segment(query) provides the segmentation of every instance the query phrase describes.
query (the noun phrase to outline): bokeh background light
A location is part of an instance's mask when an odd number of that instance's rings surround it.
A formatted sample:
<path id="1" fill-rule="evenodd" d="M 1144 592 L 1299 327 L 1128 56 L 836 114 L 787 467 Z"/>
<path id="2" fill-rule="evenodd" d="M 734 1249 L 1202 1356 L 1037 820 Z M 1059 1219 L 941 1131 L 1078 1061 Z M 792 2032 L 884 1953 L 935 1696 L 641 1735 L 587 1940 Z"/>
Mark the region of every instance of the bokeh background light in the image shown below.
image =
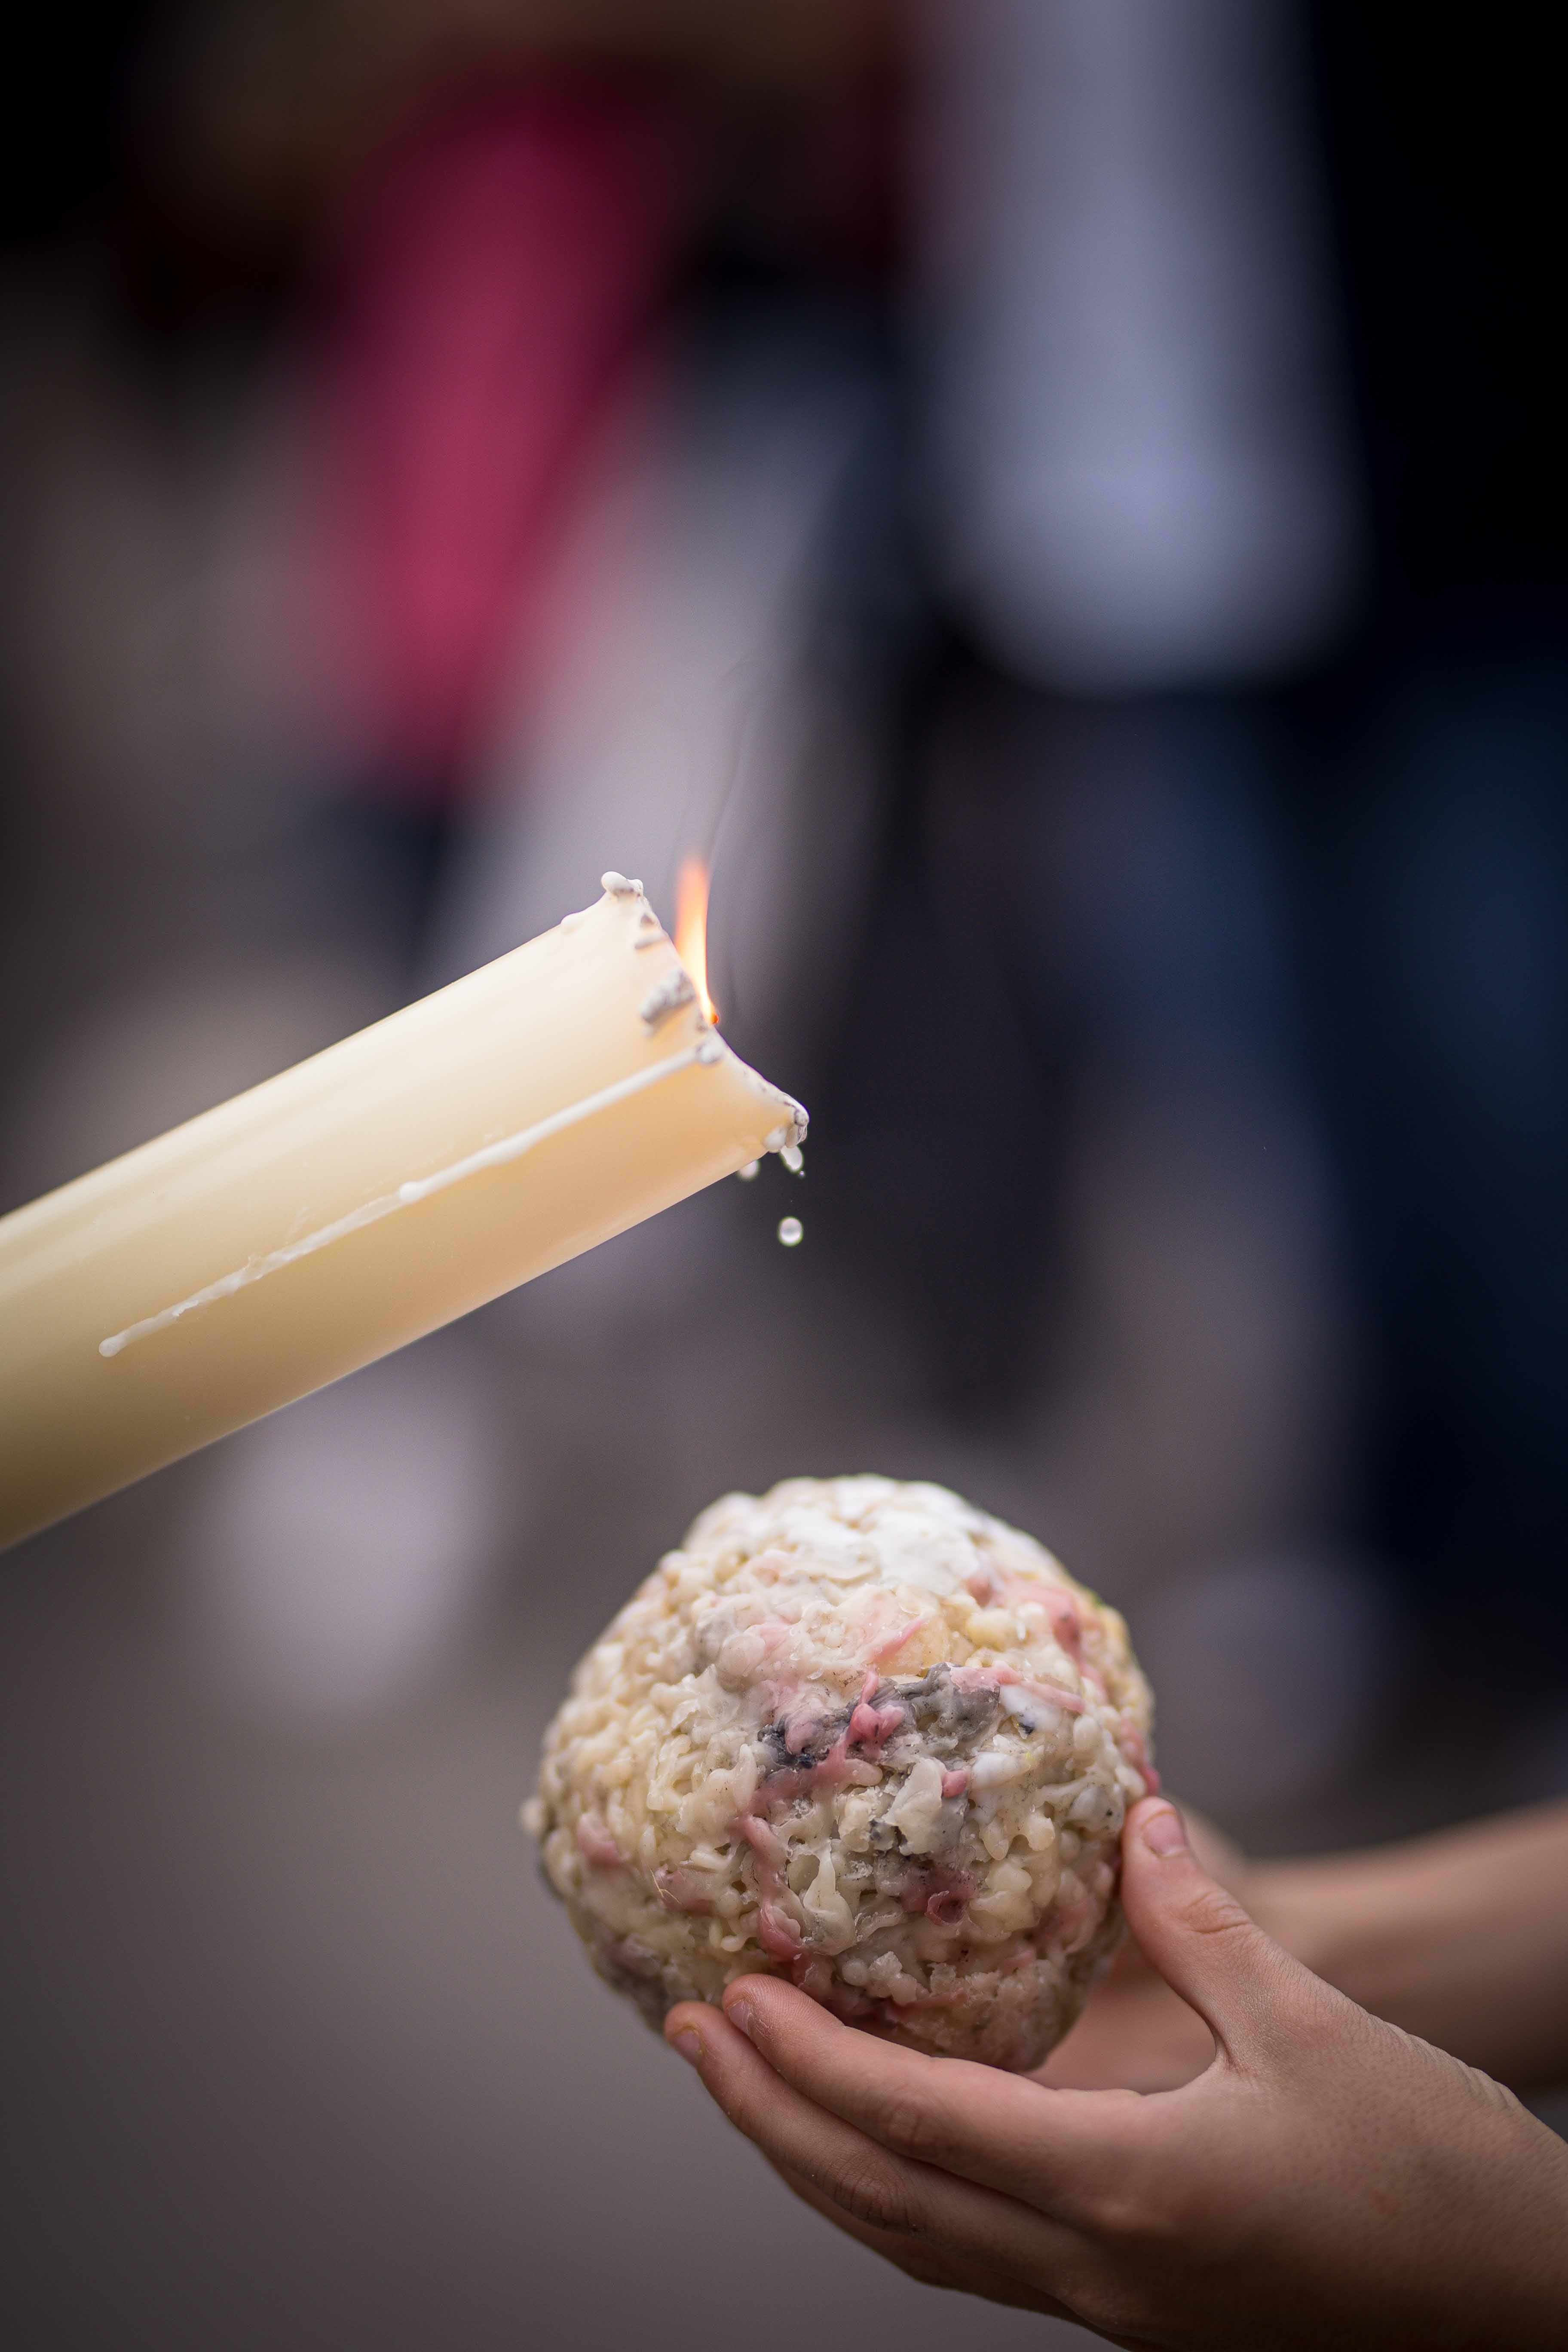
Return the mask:
<path id="1" fill-rule="evenodd" d="M 1568 577 L 1552 74 L 1534 26 L 1407 29 L 1399 11 L 1252 0 L 503 0 L 168 4 L 32 22 L 37 73 L 13 76 L 0 276 L 0 1205 L 12 1206 L 534 933 L 624 867 L 672 920 L 682 859 L 710 861 L 710 975 L 728 1036 L 814 1111 L 804 1181 L 771 1164 L 16 1551 L 0 1571 L 9 2340 L 43 2347 L 416 2347 L 796 2345 L 803 2312 L 936 2350 L 953 2315 L 795 2209 L 647 2034 L 591 1979 L 515 1825 L 543 1725 L 574 1656 L 704 1502 L 799 1471 L 934 1476 L 1035 1531 L 1127 1612 L 1157 1689 L 1167 1780 L 1260 1853 L 1394 1836 L 1568 1787 Z M 987 2342 L 1041 2342 L 1051 2327 L 992 2312 Z"/>

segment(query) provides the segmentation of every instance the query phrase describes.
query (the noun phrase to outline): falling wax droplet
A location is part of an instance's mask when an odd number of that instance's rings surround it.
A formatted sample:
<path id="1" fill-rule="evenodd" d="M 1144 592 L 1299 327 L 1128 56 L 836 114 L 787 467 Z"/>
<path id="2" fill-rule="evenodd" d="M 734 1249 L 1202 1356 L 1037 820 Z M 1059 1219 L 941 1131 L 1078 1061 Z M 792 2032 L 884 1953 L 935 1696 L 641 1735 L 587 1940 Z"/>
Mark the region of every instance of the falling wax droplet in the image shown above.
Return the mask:
<path id="1" fill-rule="evenodd" d="M 804 1228 L 800 1220 L 792 1216 L 785 1216 L 780 1223 L 777 1229 L 778 1241 L 785 1247 L 792 1248 L 797 1245 L 803 1238 Z"/>
<path id="2" fill-rule="evenodd" d="M 741 1181 L 752 1181 L 758 1176 L 760 1170 L 760 1160 L 753 1160 L 740 1168 L 737 1172 Z"/>
<path id="3" fill-rule="evenodd" d="M 804 1155 L 797 1146 L 791 1144 L 784 1147 L 779 1155 L 784 1165 L 791 1173 L 798 1176 L 804 1173 Z"/>

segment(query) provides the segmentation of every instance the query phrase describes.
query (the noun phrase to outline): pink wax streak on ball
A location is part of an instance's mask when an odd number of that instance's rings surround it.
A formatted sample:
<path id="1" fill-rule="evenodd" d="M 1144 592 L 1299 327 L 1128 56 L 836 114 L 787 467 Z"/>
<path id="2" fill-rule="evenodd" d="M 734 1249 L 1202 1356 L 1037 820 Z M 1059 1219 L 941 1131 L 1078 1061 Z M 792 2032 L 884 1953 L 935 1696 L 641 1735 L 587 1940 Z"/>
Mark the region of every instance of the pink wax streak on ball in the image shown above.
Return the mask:
<path id="1" fill-rule="evenodd" d="M 703 1514 L 586 1654 L 548 1735 L 537 1793 L 524 1811 L 549 1878 L 600 1972 L 656 2025 L 677 2000 L 718 1999 L 733 1978 L 755 1970 L 787 1977 L 842 2017 L 920 2048 L 1023 2070 L 1037 2064 L 1070 2026 L 1121 1937 L 1117 1849 L 1126 1807 L 1158 1784 L 1149 1755 L 1151 1700 L 1120 1616 L 1071 1578 L 1037 1543 L 936 1486 L 864 1476 L 786 1482 L 761 1497 L 729 1496 Z"/>

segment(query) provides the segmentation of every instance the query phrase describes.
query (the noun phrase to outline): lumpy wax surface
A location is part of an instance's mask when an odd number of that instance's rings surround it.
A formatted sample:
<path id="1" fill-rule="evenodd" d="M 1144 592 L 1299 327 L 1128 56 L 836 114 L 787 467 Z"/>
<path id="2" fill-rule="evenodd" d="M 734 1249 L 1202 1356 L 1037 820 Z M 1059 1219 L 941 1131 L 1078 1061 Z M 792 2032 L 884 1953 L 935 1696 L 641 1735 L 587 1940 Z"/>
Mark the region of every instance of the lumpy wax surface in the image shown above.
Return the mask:
<path id="1" fill-rule="evenodd" d="M 678 2000 L 717 2000 L 731 1979 L 756 1969 L 789 1978 L 843 2017 L 920 2047 L 1019 2069 L 1036 2066 L 1068 2029 L 1118 1943 L 1117 1846 L 1126 1807 L 1156 1785 L 1149 1751 L 1151 1701 L 1121 1621 L 1032 1539 L 934 1486 L 861 1476 L 785 1482 L 761 1497 L 730 1495 L 703 1513 L 585 1655 L 547 1737 L 537 1793 L 524 1811 L 548 1875 L 600 1973 L 657 2024 Z"/>

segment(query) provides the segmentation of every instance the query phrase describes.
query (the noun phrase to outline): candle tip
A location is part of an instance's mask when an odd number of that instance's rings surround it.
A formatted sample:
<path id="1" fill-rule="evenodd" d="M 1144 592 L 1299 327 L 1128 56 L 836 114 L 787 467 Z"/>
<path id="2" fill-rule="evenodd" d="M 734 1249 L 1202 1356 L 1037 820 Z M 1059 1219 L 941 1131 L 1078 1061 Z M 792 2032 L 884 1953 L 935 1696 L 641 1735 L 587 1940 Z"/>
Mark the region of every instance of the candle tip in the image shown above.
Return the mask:
<path id="1" fill-rule="evenodd" d="M 635 897 L 642 895 L 642 884 L 640 880 L 628 878 L 618 871 L 612 869 L 604 873 L 601 877 L 601 886 L 604 891 L 612 896 L 620 897 L 628 896 Z"/>

